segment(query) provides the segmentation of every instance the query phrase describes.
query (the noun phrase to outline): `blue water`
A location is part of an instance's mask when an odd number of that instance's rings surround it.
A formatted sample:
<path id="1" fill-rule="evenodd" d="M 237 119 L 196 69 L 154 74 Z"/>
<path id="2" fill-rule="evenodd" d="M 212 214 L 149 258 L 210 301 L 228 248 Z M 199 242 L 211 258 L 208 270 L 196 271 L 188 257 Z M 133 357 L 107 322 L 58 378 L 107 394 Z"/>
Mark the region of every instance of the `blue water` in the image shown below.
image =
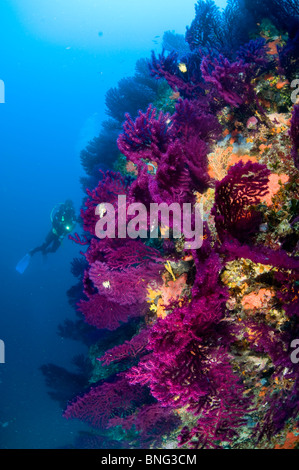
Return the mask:
<path id="1" fill-rule="evenodd" d="M 50 228 L 50 211 L 55 204 L 71 197 L 79 211 L 83 195 L 79 180 L 84 173 L 80 165 L 79 152 L 96 135 L 105 116 L 104 94 L 123 77 L 134 75 L 135 62 L 141 58 L 148 58 L 152 49 L 161 52 L 161 44 L 152 40 L 170 29 L 182 34 L 194 16 L 194 0 L 75 0 L 1 0 L 0 13 L 0 79 L 5 83 L 5 103 L 0 103 L 0 201 L 1 205 L 0 338 L 5 343 L 5 364 L 0 363 L 0 449 L 30 449 L 63 447 L 70 444 L 77 431 L 87 429 L 83 423 L 65 420 L 58 402 L 51 399 L 42 374 L 39 368 L 42 364 L 53 363 L 72 370 L 71 359 L 76 354 L 87 354 L 87 348 L 80 343 L 61 338 L 57 333 L 57 326 L 67 318 L 74 319 L 75 314 L 68 302 L 66 292 L 75 282 L 70 270 L 70 263 L 79 253 L 79 246 L 66 239 L 58 252 L 48 256 L 46 264 L 38 252 L 22 276 L 14 268 L 28 250 L 43 242 Z"/>

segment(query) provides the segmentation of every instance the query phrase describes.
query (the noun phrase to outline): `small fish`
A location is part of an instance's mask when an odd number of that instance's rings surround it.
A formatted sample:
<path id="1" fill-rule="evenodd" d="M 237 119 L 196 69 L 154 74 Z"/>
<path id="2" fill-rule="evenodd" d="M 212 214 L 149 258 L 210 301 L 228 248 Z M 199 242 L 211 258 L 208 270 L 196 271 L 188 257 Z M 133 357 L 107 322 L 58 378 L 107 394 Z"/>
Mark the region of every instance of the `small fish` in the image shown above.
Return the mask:
<path id="1" fill-rule="evenodd" d="M 276 88 L 279 90 L 283 88 L 290 83 L 288 82 L 290 81 L 286 80 L 284 81 L 280 81 L 276 84 Z"/>
<path id="2" fill-rule="evenodd" d="M 101 30 L 99 33 L 98 31 L 98 36 L 101 37 L 103 36 L 103 32 Z"/>
<path id="3" fill-rule="evenodd" d="M 155 38 L 155 39 L 160 38 L 160 35 L 156 35 Z"/>
<path id="4" fill-rule="evenodd" d="M 170 97 L 171 100 L 176 100 L 180 98 L 180 93 L 178 92 L 173 92 L 173 93 Z"/>
<path id="5" fill-rule="evenodd" d="M 179 69 L 182 73 L 186 73 L 187 71 L 187 67 L 185 63 L 180 63 L 178 67 L 179 67 Z"/>
<path id="6" fill-rule="evenodd" d="M 193 260 L 193 256 L 191 255 L 187 255 L 183 257 L 182 260 L 185 261 L 192 261 Z"/>

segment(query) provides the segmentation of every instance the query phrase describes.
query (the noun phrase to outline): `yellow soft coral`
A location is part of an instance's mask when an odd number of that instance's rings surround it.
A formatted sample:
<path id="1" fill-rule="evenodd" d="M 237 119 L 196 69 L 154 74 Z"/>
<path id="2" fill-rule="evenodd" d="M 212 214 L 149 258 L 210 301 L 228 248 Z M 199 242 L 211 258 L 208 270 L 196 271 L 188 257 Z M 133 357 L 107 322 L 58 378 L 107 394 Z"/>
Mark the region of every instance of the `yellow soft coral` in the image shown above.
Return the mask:
<path id="1" fill-rule="evenodd" d="M 212 178 L 220 181 L 226 176 L 228 171 L 230 167 L 241 161 L 244 163 L 251 161 L 254 163 L 258 162 L 256 158 L 245 154 L 243 155 L 233 152 L 233 146 L 229 146 L 225 148 L 216 145 L 213 152 L 208 155 L 208 160 L 209 164 L 208 169 L 209 176 Z"/>
<path id="2" fill-rule="evenodd" d="M 147 301 L 150 305 L 150 310 L 156 313 L 158 318 L 164 318 L 167 314 L 167 306 L 172 302 L 181 300 L 183 291 L 186 287 L 187 277 L 187 273 L 182 273 L 176 280 L 172 271 L 172 275 L 174 278 L 174 280 L 169 280 L 169 276 L 166 273 L 162 275 L 163 283 L 162 287 L 156 290 L 149 287 L 147 293 Z"/>

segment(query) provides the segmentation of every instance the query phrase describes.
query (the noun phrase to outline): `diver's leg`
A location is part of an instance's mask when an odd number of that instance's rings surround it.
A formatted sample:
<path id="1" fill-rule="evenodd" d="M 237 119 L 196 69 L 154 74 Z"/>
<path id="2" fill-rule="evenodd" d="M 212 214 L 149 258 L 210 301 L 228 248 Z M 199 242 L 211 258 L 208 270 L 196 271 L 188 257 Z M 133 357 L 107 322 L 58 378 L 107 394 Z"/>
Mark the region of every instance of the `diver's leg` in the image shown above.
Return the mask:
<path id="1" fill-rule="evenodd" d="M 53 239 L 51 244 L 47 249 L 45 253 L 45 254 L 49 253 L 53 253 L 57 251 L 61 244 L 61 243 L 58 237 L 55 237 L 55 239 Z"/>
<path id="2" fill-rule="evenodd" d="M 43 244 L 35 248 L 28 253 L 32 256 L 37 252 L 40 251 L 44 254 L 45 254 L 47 248 L 51 243 L 53 239 L 54 234 L 53 234 L 51 230 L 47 236 Z"/>
<path id="3" fill-rule="evenodd" d="M 36 253 L 40 251 L 43 252 L 45 249 L 46 247 L 44 242 L 42 245 L 35 248 L 29 251 L 29 254 L 32 256 Z"/>

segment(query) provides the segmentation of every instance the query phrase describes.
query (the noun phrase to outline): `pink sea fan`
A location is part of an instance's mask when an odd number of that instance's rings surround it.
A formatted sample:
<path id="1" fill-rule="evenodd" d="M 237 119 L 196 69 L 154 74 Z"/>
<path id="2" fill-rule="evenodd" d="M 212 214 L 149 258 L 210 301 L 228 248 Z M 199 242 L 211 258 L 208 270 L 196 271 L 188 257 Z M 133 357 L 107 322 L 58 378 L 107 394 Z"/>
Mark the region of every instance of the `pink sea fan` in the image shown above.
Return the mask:
<path id="1" fill-rule="evenodd" d="M 124 132 L 120 134 L 117 142 L 120 150 L 126 157 L 134 163 L 138 164 L 141 158 L 158 162 L 162 154 L 166 151 L 171 139 L 170 115 L 160 112 L 157 116 L 157 110 L 150 104 L 145 114 L 140 111 L 135 123 L 127 112 L 126 116 L 126 120 L 123 126 Z"/>
<path id="2" fill-rule="evenodd" d="M 105 172 L 107 173 L 103 173 L 103 178 L 99 182 L 98 186 L 93 190 L 85 189 L 89 197 L 85 202 L 85 210 L 81 209 L 81 216 L 83 220 L 83 224 L 84 230 L 95 236 L 95 228 L 99 218 L 95 213 L 95 210 L 98 205 L 102 203 L 109 203 L 113 205 L 117 203 L 119 195 L 127 195 L 128 183 L 125 178 L 118 173 L 110 171 Z"/>
<path id="3" fill-rule="evenodd" d="M 94 427 L 103 429 L 107 428 L 109 420 L 113 417 L 120 416 L 134 412 L 134 404 L 141 400 L 144 394 L 142 387 L 130 386 L 127 379 L 120 374 L 114 383 L 105 383 L 92 388 L 82 396 L 78 396 L 75 400 L 69 403 L 63 415 L 66 419 L 75 418 L 87 422 Z"/>
<path id="4" fill-rule="evenodd" d="M 208 297 L 202 297 L 175 309 L 163 319 L 161 318 L 152 326 L 148 347 L 150 354 L 141 359 L 137 367 L 133 367 L 127 372 L 127 376 L 132 384 L 148 385 L 153 396 L 164 406 L 170 406 L 177 408 L 184 406 L 195 406 L 202 394 L 208 393 L 206 388 L 211 386 L 207 377 L 211 352 L 214 348 L 213 339 L 215 328 L 224 316 L 224 303 L 226 298 L 216 293 Z"/>
<path id="5" fill-rule="evenodd" d="M 108 427 L 112 427 L 120 425 L 126 430 L 130 429 L 134 426 L 139 433 L 139 437 L 141 445 L 141 448 L 149 448 L 149 445 L 155 443 L 155 448 L 162 444 L 162 438 L 170 435 L 171 431 L 179 425 L 181 421 L 178 415 L 174 413 L 171 409 L 163 407 L 158 403 L 145 405 L 137 412 L 127 418 L 112 418 L 109 422 Z"/>
<path id="6" fill-rule="evenodd" d="M 235 239 L 226 239 L 223 243 L 220 249 L 221 253 L 225 254 L 227 262 L 240 258 L 249 259 L 255 263 L 260 263 L 266 265 L 271 265 L 281 269 L 299 270 L 299 258 L 295 257 L 289 256 L 287 252 L 281 249 L 276 251 L 262 245 L 252 246 L 240 243 Z"/>
<path id="7" fill-rule="evenodd" d="M 208 144 L 220 138 L 222 129 L 216 116 L 210 113 L 202 111 L 197 100 L 184 100 L 180 99 L 176 105 L 176 111 L 173 116 L 174 128 L 178 134 L 178 136 L 186 142 L 192 137 L 196 137 Z"/>
<path id="8" fill-rule="evenodd" d="M 187 445 L 192 448 L 223 448 L 220 443 L 223 442 L 230 442 L 234 437 L 238 435 L 238 429 L 246 424 L 246 416 L 252 409 L 252 401 L 250 397 L 244 395 L 245 389 L 238 376 L 233 371 L 228 354 L 220 348 L 211 353 L 208 369 L 208 374 L 205 393 L 202 393 L 197 402 L 189 408 L 198 419 L 196 425 L 190 429 L 185 425 L 179 437 L 179 445 Z"/>
<path id="9" fill-rule="evenodd" d="M 219 182 L 216 182 L 215 203 L 211 212 L 215 217 L 215 223 L 219 237 L 223 239 L 224 234 L 228 234 L 240 240 L 246 239 L 258 228 L 260 221 L 260 214 L 251 207 L 259 204 L 268 191 L 268 185 L 270 172 L 265 165 L 262 165 L 249 161 L 245 164 L 241 161 L 229 169 L 226 177 Z"/>
<path id="10" fill-rule="evenodd" d="M 251 83 L 252 73 L 250 64 L 246 64 L 242 60 L 232 63 L 221 54 L 217 57 L 211 58 L 210 56 L 206 56 L 203 60 L 201 66 L 202 75 L 205 81 L 212 84 L 212 85 L 217 91 L 220 97 L 227 103 L 233 107 L 240 107 L 255 97 L 253 85 Z"/>
<path id="11" fill-rule="evenodd" d="M 115 240 L 108 240 L 103 249 L 105 260 L 110 269 L 123 269 L 135 265 L 143 265 L 145 270 L 149 266 L 153 266 L 155 263 L 164 261 L 159 251 L 149 246 L 145 245 L 142 241 L 137 239 L 135 240 L 128 239 L 124 240 Z"/>
<path id="12" fill-rule="evenodd" d="M 133 337 L 130 341 L 126 341 L 123 344 L 116 346 L 109 350 L 107 350 L 103 356 L 97 359 L 103 363 L 103 365 L 108 365 L 112 362 L 115 362 L 130 358 L 134 358 L 141 355 L 142 353 L 146 351 L 146 347 L 148 343 L 149 329 L 145 328 L 139 333 Z"/>
<path id="13" fill-rule="evenodd" d="M 128 305 L 138 303 L 142 303 L 146 298 L 147 287 L 149 283 L 155 283 L 155 278 L 158 278 L 158 275 L 160 268 L 154 265 L 145 270 L 143 266 L 132 266 L 119 270 L 113 270 L 109 269 L 108 265 L 99 261 L 95 261 L 91 266 L 89 270 L 89 276 L 100 295 L 102 295 L 111 301 L 116 302 L 121 305 Z"/>
<path id="14" fill-rule="evenodd" d="M 104 296 L 97 293 L 90 296 L 88 300 L 81 300 L 78 305 L 78 308 L 83 314 L 87 323 L 99 329 L 107 329 L 112 331 L 117 329 L 122 323 L 126 323 L 129 319 L 143 315 L 144 310 L 140 304 L 125 305 L 121 305 L 116 302 L 112 302 Z"/>

